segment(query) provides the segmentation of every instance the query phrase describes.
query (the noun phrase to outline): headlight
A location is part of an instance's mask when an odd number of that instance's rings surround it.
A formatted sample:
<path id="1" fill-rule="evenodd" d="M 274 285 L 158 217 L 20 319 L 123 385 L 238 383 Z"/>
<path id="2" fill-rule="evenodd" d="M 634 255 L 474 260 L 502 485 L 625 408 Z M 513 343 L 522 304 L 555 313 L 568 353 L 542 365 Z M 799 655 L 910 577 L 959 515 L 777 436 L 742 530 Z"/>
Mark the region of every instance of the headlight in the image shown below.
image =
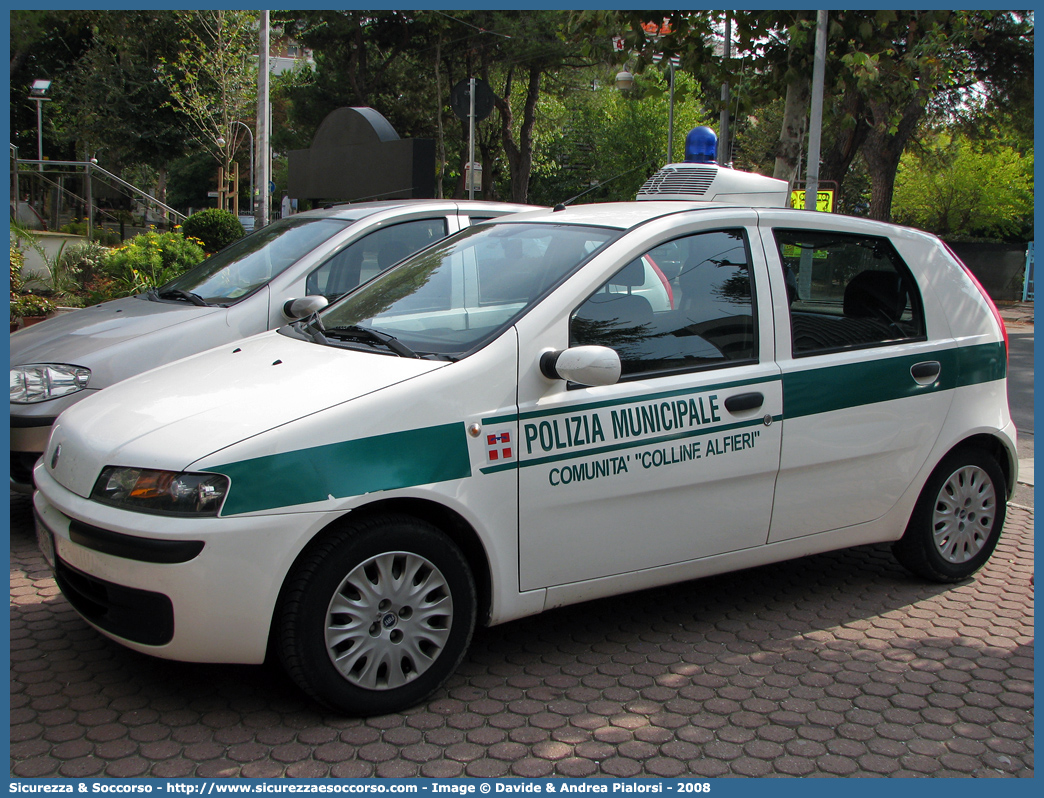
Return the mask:
<path id="1" fill-rule="evenodd" d="M 77 366 L 61 364 L 35 364 L 10 368 L 10 403 L 27 404 L 42 402 L 75 393 L 87 387 L 91 374 L 89 369 Z"/>
<path id="2" fill-rule="evenodd" d="M 202 516 L 217 516 L 229 486 L 228 478 L 219 474 L 175 472 L 112 466 L 104 468 L 93 489 L 91 497 L 95 501 L 134 511 L 159 514 Z"/>

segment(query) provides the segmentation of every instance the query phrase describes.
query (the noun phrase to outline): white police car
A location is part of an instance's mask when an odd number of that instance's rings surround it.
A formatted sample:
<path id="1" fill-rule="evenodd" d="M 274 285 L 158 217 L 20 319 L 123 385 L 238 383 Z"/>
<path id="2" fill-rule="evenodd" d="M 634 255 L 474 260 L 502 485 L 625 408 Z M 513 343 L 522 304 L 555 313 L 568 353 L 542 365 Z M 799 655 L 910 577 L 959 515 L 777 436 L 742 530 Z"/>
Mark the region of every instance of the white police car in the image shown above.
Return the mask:
<path id="1" fill-rule="evenodd" d="M 38 533 L 64 595 L 89 622 L 126 646 L 170 659 L 259 664 L 271 644 L 302 689 L 328 705 L 356 715 L 394 711 L 428 696 L 458 666 L 476 624 L 495 624 L 590 599 L 875 541 L 894 541 L 896 556 L 915 573 L 941 582 L 964 579 L 983 565 L 997 544 L 1018 463 L 1006 398 L 1006 331 L 989 299 L 941 241 L 916 230 L 827 214 L 706 202 L 646 201 L 523 213 L 469 228 L 405 260 L 314 317 L 139 375 L 73 407 L 59 418 L 36 474 Z"/>

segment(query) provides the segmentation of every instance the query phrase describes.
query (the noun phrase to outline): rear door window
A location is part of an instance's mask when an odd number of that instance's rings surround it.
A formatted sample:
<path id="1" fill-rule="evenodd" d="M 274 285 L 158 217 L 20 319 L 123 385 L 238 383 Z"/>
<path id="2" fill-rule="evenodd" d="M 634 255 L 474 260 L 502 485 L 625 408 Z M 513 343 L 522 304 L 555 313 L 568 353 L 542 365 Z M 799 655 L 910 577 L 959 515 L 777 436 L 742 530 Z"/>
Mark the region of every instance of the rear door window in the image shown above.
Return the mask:
<path id="1" fill-rule="evenodd" d="M 887 238 L 852 234 L 775 228 L 774 232 L 787 290 L 794 358 L 830 352 L 925 340 L 925 326 L 920 292 L 908 268 Z"/>

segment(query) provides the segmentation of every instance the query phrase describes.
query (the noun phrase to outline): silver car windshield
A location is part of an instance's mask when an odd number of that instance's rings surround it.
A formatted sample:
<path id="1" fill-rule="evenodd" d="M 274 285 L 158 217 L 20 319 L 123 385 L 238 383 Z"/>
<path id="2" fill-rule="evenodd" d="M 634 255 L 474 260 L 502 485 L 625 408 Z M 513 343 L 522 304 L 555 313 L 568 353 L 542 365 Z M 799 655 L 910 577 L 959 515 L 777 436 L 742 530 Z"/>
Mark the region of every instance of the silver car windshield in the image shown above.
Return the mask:
<path id="1" fill-rule="evenodd" d="M 260 288 L 311 251 L 349 226 L 355 220 L 306 217 L 292 217 L 275 221 L 260 230 L 237 241 L 156 291 L 158 297 L 174 296 L 181 292 L 197 295 L 208 304 L 218 305 L 235 303 Z"/>
<path id="2" fill-rule="evenodd" d="M 310 327 L 321 334 L 313 338 L 334 345 L 373 347 L 388 352 L 397 349 L 421 356 L 455 359 L 462 357 L 496 337 L 607 243 L 617 237 L 621 231 L 591 226 L 502 222 L 470 228 L 423 251 L 359 288 L 323 313 Z M 381 346 L 379 339 L 395 338 L 394 347 Z"/>

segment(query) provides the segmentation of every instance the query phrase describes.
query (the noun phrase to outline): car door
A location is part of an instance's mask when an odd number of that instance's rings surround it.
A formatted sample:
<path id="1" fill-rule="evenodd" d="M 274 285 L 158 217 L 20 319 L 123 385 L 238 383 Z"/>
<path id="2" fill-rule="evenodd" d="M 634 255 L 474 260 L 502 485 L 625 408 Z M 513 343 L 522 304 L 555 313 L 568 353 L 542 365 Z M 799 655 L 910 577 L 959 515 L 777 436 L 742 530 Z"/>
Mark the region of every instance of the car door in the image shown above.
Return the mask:
<path id="1" fill-rule="evenodd" d="M 762 230 L 765 251 L 777 279 L 776 307 L 787 310 L 777 315 L 778 360 L 782 371 L 785 432 L 769 542 L 786 540 L 875 520 L 894 506 L 924 464 L 942 428 L 953 393 L 944 389 L 956 376 L 952 349 L 928 339 L 922 294 L 909 268 L 887 236 L 817 214 L 816 226 L 795 227 L 793 218 L 775 220 L 766 212 Z"/>
<path id="2" fill-rule="evenodd" d="M 549 340 L 558 348 L 582 345 L 605 345 L 619 352 L 624 372 L 618 384 L 587 388 L 524 373 L 520 376 L 518 445 L 520 513 L 519 544 L 521 590 L 528 590 L 608 577 L 765 544 L 779 455 L 782 391 L 772 352 L 772 333 L 764 256 L 755 232 L 736 222 L 728 225 L 679 234 L 668 229 L 651 246 L 597 269 L 602 277 L 571 297 L 556 337 L 531 339 L 520 322 L 520 369 L 530 369 Z"/>

